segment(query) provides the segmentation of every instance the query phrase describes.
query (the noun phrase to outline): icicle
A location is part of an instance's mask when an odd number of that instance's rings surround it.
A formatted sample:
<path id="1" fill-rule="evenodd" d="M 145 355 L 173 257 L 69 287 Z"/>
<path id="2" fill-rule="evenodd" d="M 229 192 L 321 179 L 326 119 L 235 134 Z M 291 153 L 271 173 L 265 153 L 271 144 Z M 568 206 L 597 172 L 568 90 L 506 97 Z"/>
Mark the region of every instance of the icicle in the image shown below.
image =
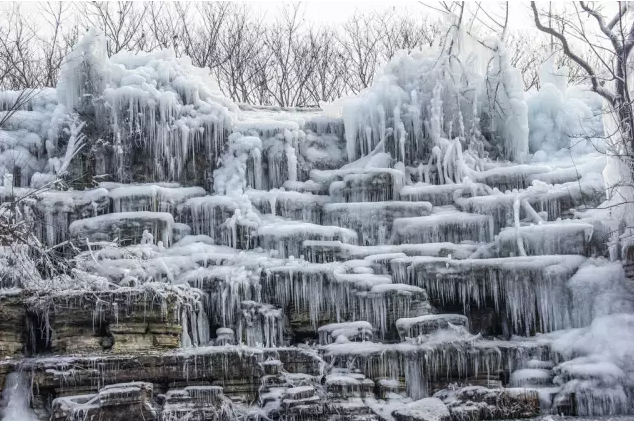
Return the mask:
<path id="1" fill-rule="evenodd" d="M 297 158 L 295 150 L 290 143 L 287 143 L 285 147 L 286 158 L 288 167 L 288 181 L 292 182 L 297 181 Z"/>
<path id="2" fill-rule="evenodd" d="M 262 167 L 262 159 L 261 152 L 259 148 L 255 148 L 251 151 L 251 155 L 253 158 L 254 175 L 253 173 L 254 185 L 253 183 L 254 188 L 258 190 L 262 189 L 262 180 L 263 176 Z"/>
<path id="3" fill-rule="evenodd" d="M 187 348 L 192 347 L 192 341 L 188 331 L 188 316 L 187 312 L 183 309 L 181 313 L 181 322 L 182 326 L 181 341 L 181 347 L 183 348 Z"/>
<path id="4" fill-rule="evenodd" d="M 199 345 L 204 346 L 210 342 L 210 328 L 209 324 L 208 317 L 204 309 L 204 307 L 201 303 L 197 303 L 198 308 L 197 321 L 197 335 L 199 339 Z"/>

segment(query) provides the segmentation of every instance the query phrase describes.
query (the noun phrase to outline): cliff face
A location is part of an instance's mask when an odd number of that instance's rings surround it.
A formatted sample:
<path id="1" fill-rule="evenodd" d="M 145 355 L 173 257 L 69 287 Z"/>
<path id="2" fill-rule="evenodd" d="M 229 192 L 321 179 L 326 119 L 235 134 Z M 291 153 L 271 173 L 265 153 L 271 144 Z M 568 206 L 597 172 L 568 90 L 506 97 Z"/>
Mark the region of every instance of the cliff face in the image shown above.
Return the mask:
<path id="1" fill-rule="evenodd" d="M 584 346 L 612 332 L 631 332 L 634 293 L 620 262 L 607 262 L 605 213 L 588 211 L 604 201 L 601 173 L 606 157 L 594 152 L 533 164 L 490 160 L 487 153 L 525 161 L 528 135 L 521 118 L 523 93 L 511 92 L 502 130 L 478 96 L 454 97 L 464 86 L 449 86 L 444 72 L 431 69 L 426 80 L 404 70 L 425 71 L 432 56 L 399 57 L 386 70 L 396 72 L 345 105 L 340 117 L 317 110 L 280 110 L 235 105 L 216 92 L 201 70 L 167 52 L 106 57 L 101 35 L 89 32 L 67 60 L 58 89 L 34 92 L 1 130 L 0 171 L 5 180 L 0 196 L 6 210 L 29 222 L 34 243 L 48 252 L 36 256 L 5 243 L 0 253 L 0 383 L 4 388 L 3 420 L 227 420 L 231 419 L 462 420 L 523 418 L 551 412 L 586 415 L 630 413 L 633 404 L 627 333 L 611 348 Z M 459 80 L 469 86 L 491 82 L 491 75 L 464 74 Z M 10 111 L 20 93 L 3 93 L 2 112 Z M 513 77 L 505 67 L 496 77 Z M 448 60 L 440 67 L 456 72 Z M 518 146 L 507 140 L 515 132 Z"/>

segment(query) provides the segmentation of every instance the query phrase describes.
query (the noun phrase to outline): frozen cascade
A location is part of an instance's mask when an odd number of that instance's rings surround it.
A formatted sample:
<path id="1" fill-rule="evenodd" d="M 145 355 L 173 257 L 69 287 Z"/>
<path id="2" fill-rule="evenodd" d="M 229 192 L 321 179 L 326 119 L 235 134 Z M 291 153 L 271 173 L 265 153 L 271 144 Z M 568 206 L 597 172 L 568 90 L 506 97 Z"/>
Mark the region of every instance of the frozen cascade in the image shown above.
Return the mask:
<path id="1" fill-rule="evenodd" d="M 158 185 L 114 185 L 108 192 L 108 197 L 112 200 L 113 212 L 126 212 L 141 211 L 164 212 L 175 214 L 178 206 L 191 198 L 205 196 L 206 194 L 205 189 L 198 187 L 170 187 Z"/>
<path id="2" fill-rule="evenodd" d="M 420 288 L 399 284 L 393 284 L 390 276 L 359 273 L 346 273 L 346 268 L 336 264 L 306 264 L 269 268 L 263 288 L 263 300 L 278 303 L 282 308 L 291 304 L 296 311 L 306 311 L 312 325 L 316 328 L 319 321 L 325 316 L 340 323 L 346 316 L 353 320 L 367 320 L 371 325 L 376 327 L 381 336 L 385 335 L 391 324 L 397 319 L 407 314 L 413 297 L 417 297 L 424 300 L 424 291 Z"/>
<path id="3" fill-rule="evenodd" d="M 64 64 L 58 88 L 37 93 L 0 130 L 0 220 L 16 202 L 19 221 L 32 222 L 33 244 L 44 244 L 64 266 L 58 273 L 41 273 L 42 260 L 33 260 L 28 247 L 0 247 L 0 358 L 7 367 L 21 367 L 23 374 L 11 373 L 5 383 L 3 420 L 53 413 L 61 421 L 106 418 L 129 402 L 148 411 L 141 419 L 277 419 L 296 420 L 396 418 L 395 409 L 458 408 L 448 397 L 482 394 L 500 407 L 520 405 L 522 414 L 536 415 L 541 410 L 591 416 L 631 412 L 634 393 L 630 332 L 634 307 L 631 266 L 607 259 L 605 236 L 617 226 L 603 207 L 605 157 L 589 148 L 602 142 L 589 139 L 585 145 L 556 150 L 573 142 L 565 128 L 574 118 L 588 116 L 580 128 L 593 129 L 600 111 L 595 98 L 552 80 L 535 93 L 526 93 L 503 45 L 487 39 L 487 49 L 452 28 L 446 33 L 453 46 L 436 45 L 423 51 L 397 52 L 369 87 L 354 96 L 312 110 L 235 104 L 218 93 L 206 71 L 170 50 L 107 57 L 104 36 L 90 30 Z M 0 108 L 4 113 L 20 92 L 0 92 Z M 78 147 L 82 152 L 77 162 L 69 158 Z"/>
<path id="4" fill-rule="evenodd" d="M 236 333 L 239 340 L 249 346 L 262 346 L 268 348 L 282 346 L 286 343 L 283 336 L 286 323 L 282 310 L 269 305 L 246 300 L 242 302 L 242 315 L 238 329 Z"/>
<path id="5" fill-rule="evenodd" d="M 331 201 L 330 196 L 314 194 L 310 192 L 305 192 L 287 191 L 280 189 L 273 189 L 266 191 L 251 189 L 247 189 L 246 194 L 254 207 L 258 209 L 261 213 L 270 214 L 284 218 L 308 222 L 319 225 L 322 221 L 323 206 Z"/>
<path id="6" fill-rule="evenodd" d="M 392 260 L 392 268 L 396 282 L 406 282 L 425 288 L 430 295 L 434 295 L 444 302 L 455 302 L 461 304 L 465 309 L 473 303 L 478 307 L 484 306 L 487 299 L 492 300 L 496 310 L 504 310 L 510 320 L 511 333 L 529 335 L 533 328 L 545 332 L 572 327 L 570 311 L 570 295 L 565 283 L 585 260 L 583 256 L 539 256 L 492 259 L 477 259 L 455 260 L 444 258 L 423 257 L 401 258 Z"/>
<path id="7" fill-rule="evenodd" d="M 261 165 L 255 165 L 261 162 L 261 157 L 262 143 L 259 137 L 251 136 L 243 136 L 238 133 L 234 133 L 228 137 L 228 150 L 221 156 L 221 166 L 214 173 L 214 191 L 221 194 L 236 193 L 243 192 L 248 185 L 248 181 L 262 178 Z M 250 159 L 253 163 L 252 170 L 252 174 L 247 175 L 248 168 L 247 163 Z M 256 182 L 253 181 L 252 188 Z"/>
<path id="8" fill-rule="evenodd" d="M 26 372 L 12 372 L 7 376 L 2 394 L 4 403 L 4 407 L 0 412 L 2 421 L 38 421 L 37 417 L 32 410 L 30 405 L 31 397 L 31 386 Z"/>
<path id="9" fill-rule="evenodd" d="M 340 241 L 351 244 L 357 244 L 357 233 L 352 230 L 335 226 L 318 225 L 305 222 L 277 219 L 269 219 L 257 228 L 255 232 L 260 246 L 268 249 L 276 250 L 279 257 L 300 256 L 303 242 L 306 240 L 321 240 Z"/>
<path id="10" fill-rule="evenodd" d="M 158 181 L 183 179 L 187 162 L 191 163 L 200 174 L 204 171 L 198 156 L 210 158 L 221 151 L 227 130 L 231 126 L 232 116 L 237 110 L 237 106 L 222 96 L 206 76 L 203 70 L 193 66 L 189 57 L 177 58 L 173 51 L 163 50 L 157 52 L 135 54 L 124 51 L 107 58 L 105 36 L 91 30 L 72 52 L 73 58 L 65 61 L 57 90 L 60 105 L 69 109 L 92 110 L 99 125 L 112 131 L 117 140 L 117 155 L 124 160 L 119 163 L 129 167 L 133 157 L 139 150 L 144 151 L 155 165 L 148 168 L 149 175 Z M 121 181 L 128 181 L 132 175 L 118 170 L 114 172 Z M 136 137 L 142 133 L 140 142 Z M 84 102 L 79 104 L 77 98 Z"/>

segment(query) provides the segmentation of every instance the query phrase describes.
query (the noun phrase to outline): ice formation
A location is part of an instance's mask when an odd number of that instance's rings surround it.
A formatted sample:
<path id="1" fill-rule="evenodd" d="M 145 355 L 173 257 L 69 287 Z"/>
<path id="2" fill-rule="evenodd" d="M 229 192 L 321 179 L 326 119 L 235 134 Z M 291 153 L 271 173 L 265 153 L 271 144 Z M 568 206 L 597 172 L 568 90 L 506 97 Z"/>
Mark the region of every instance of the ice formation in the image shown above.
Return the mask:
<path id="1" fill-rule="evenodd" d="M 590 150 L 594 147 L 604 151 L 605 145 L 600 139 L 604 133 L 600 116 L 602 104 L 597 94 L 568 85 L 566 68 L 554 69 L 553 58 L 549 58 L 542 66 L 540 74 L 542 85 L 539 91 L 529 93 L 527 104 L 528 108 L 528 117 L 530 130 L 529 141 L 530 150 L 534 153 L 540 151 L 539 156 L 556 153 L 563 148 L 570 148 L 573 152 Z"/>
<path id="2" fill-rule="evenodd" d="M 441 184 L 458 183 L 471 172 L 468 165 L 484 154 L 483 146 L 485 139 L 494 148 L 488 151 L 505 158 L 523 162 L 528 156 L 528 126 L 523 84 L 519 72 L 510 66 L 508 55 L 500 43 L 483 47 L 452 28 L 447 34 L 451 41 L 436 50 L 397 53 L 376 79 L 374 85 L 361 92 L 357 97 L 343 100 L 341 106 L 344 119 L 347 155 L 350 162 L 378 151 L 387 151 L 397 160 L 407 165 L 423 167 L 425 182 L 437 181 Z M 494 63 L 489 66 L 483 69 L 481 63 Z"/>
<path id="3" fill-rule="evenodd" d="M 4 409 L 2 412 L 2 420 L 31 421 L 37 421 L 38 419 L 31 409 L 30 404 L 31 392 L 28 377 L 22 373 L 15 372 L 8 375 L 3 391 Z"/>
<path id="4" fill-rule="evenodd" d="M 424 51 L 398 52 L 371 87 L 320 110 L 279 110 L 235 104 L 219 95 L 204 71 L 169 50 L 138 54 L 123 52 L 107 58 L 103 35 L 90 30 L 66 60 L 57 88 L 39 91 L 0 129 L 0 223 L 15 224 L 30 235 L 24 245 L 0 243 L 0 296 L 2 335 L 1 355 L 8 358 L 4 420 L 30 416 L 29 404 L 44 412 L 45 399 L 66 388 L 90 395 L 75 396 L 59 393 L 51 407 L 76 417 L 164 388 L 156 400 L 163 420 L 178 419 L 198 411 L 213 419 L 328 419 L 332 416 L 359 416 L 369 420 L 467 416 L 475 408 L 498 414 L 548 412 L 590 416 L 629 413 L 634 405 L 632 356 L 634 299 L 629 262 L 614 259 L 632 252 L 616 238 L 623 229 L 606 208 L 594 209 L 606 200 L 603 172 L 609 160 L 589 146 L 600 146 L 596 138 L 567 152 L 581 132 L 569 130 L 577 117 L 588 120 L 574 129 L 599 131 L 597 99 L 546 74 L 541 91 L 527 94 L 501 43 L 469 44 L 469 37 L 451 28 L 447 43 Z M 63 265 L 59 271 L 46 271 L 48 261 L 31 252 L 42 249 Z M 9 110 L 21 93 L 0 92 L 2 112 Z"/>

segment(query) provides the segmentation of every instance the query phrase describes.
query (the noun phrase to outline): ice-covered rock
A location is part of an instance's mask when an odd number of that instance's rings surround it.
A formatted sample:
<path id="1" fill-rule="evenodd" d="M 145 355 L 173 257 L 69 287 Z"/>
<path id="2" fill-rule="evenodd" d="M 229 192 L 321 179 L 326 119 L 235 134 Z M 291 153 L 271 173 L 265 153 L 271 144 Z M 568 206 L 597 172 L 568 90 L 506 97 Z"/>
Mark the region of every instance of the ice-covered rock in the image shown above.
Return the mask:
<path id="1" fill-rule="evenodd" d="M 426 398 L 406 404 L 402 408 L 395 410 L 392 414 L 397 421 L 450 421 L 452 418 L 448 409 L 444 403 L 439 399 L 434 397 Z"/>
<path id="2" fill-rule="evenodd" d="M 464 387 L 453 390 L 449 389 L 438 392 L 434 396 L 440 399 L 447 407 L 453 419 L 462 420 L 480 420 L 503 419 L 532 418 L 539 414 L 540 408 L 538 393 L 532 390 L 519 388 L 497 389 L 489 389 L 482 387 Z"/>

